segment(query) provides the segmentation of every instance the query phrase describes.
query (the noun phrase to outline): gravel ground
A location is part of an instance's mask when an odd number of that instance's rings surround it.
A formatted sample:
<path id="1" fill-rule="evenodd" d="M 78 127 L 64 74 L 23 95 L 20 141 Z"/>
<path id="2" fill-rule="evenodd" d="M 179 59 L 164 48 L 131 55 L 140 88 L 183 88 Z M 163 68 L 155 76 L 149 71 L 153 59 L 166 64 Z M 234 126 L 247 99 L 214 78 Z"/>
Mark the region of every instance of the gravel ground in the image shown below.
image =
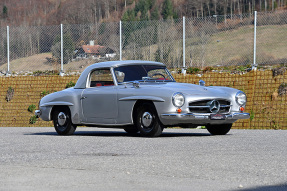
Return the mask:
<path id="1" fill-rule="evenodd" d="M 165 129 L 163 135 L 157 138 L 143 138 L 139 136 L 130 136 L 122 130 L 95 128 L 78 128 L 74 136 L 58 136 L 52 128 L 42 128 L 0 128 L 0 190 L 128 190 L 241 190 L 247 191 L 252 190 L 264 191 L 271 190 L 287 190 L 287 164 L 286 160 L 287 154 L 287 131 L 279 130 L 232 130 L 227 136 L 210 136 L 207 130 L 197 129 Z"/>

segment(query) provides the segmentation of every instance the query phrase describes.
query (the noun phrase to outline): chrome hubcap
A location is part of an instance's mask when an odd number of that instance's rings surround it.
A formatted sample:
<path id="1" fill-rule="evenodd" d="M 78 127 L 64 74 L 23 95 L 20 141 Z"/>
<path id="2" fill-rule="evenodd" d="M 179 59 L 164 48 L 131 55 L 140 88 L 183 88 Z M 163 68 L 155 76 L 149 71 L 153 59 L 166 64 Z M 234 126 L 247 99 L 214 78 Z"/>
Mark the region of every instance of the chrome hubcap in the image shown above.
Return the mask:
<path id="1" fill-rule="evenodd" d="M 66 122 L 67 117 L 66 116 L 64 112 L 60 112 L 58 115 L 58 124 L 61 126 L 63 126 Z"/>
<path id="2" fill-rule="evenodd" d="M 149 127 L 152 123 L 152 119 L 153 121 L 152 116 L 149 112 L 144 112 L 142 116 L 142 125 L 145 127 Z"/>

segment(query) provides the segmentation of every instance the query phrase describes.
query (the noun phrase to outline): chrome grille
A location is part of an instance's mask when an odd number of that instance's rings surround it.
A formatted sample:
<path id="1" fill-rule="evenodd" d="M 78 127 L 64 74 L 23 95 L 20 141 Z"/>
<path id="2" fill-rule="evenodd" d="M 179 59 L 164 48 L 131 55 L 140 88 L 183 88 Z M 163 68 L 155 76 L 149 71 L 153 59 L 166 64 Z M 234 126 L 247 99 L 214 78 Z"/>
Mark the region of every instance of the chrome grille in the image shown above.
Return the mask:
<path id="1" fill-rule="evenodd" d="M 213 113 L 210 110 L 210 105 L 208 104 L 214 100 L 202 100 L 200 101 L 190 102 L 189 105 L 189 111 L 192 113 Z M 230 106 L 230 101 L 224 100 L 215 100 L 219 102 L 220 106 L 220 108 L 218 112 L 219 113 L 223 114 L 224 113 L 228 113 L 230 109 L 231 105 Z"/>

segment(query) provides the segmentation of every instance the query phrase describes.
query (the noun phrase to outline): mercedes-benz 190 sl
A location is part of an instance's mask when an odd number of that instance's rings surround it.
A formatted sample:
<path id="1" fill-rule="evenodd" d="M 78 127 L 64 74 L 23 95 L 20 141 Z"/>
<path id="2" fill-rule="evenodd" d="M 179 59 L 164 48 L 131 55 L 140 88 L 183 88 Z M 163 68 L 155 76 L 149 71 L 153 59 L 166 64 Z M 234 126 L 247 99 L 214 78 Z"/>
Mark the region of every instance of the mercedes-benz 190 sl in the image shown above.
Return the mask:
<path id="1" fill-rule="evenodd" d="M 234 122 L 239 119 L 249 119 L 249 113 L 244 112 L 246 104 L 246 94 L 239 90 L 227 87 L 212 86 L 206 87 L 204 81 L 200 81 L 199 85 L 183 83 L 177 83 L 163 63 L 148 61 L 133 61 L 114 61 L 97 63 L 89 66 L 83 71 L 74 87 L 50 94 L 42 98 L 39 103 L 39 110 L 34 111 L 37 116 L 46 121 L 53 120 L 54 126 L 57 133 L 61 135 L 72 135 L 78 125 L 101 127 L 123 128 L 128 133 L 139 133 L 143 136 L 151 137 L 160 136 L 164 128 L 174 126 L 189 128 L 194 128 L 198 126 L 205 126 L 208 131 L 213 135 L 223 135 L 229 132 Z"/>

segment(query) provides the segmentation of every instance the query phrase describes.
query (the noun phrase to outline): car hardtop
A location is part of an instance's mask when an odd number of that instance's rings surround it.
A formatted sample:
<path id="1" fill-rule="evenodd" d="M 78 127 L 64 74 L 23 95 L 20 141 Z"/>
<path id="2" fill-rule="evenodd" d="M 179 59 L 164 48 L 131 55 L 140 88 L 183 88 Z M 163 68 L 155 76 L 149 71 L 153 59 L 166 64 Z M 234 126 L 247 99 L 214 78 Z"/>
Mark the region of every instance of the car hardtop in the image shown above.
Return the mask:
<path id="1" fill-rule="evenodd" d="M 91 71 L 102 68 L 115 68 L 120 66 L 133 65 L 149 65 L 166 66 L 162 63 L 153 61 L 132 60 L 126 60 L 124 61 L 112 61 L 96 63 L 89 66 L 83 71 L 74 87 L 76 89 L 82 89 L 86 88 L 86 85 L 87 79 Z"/>

